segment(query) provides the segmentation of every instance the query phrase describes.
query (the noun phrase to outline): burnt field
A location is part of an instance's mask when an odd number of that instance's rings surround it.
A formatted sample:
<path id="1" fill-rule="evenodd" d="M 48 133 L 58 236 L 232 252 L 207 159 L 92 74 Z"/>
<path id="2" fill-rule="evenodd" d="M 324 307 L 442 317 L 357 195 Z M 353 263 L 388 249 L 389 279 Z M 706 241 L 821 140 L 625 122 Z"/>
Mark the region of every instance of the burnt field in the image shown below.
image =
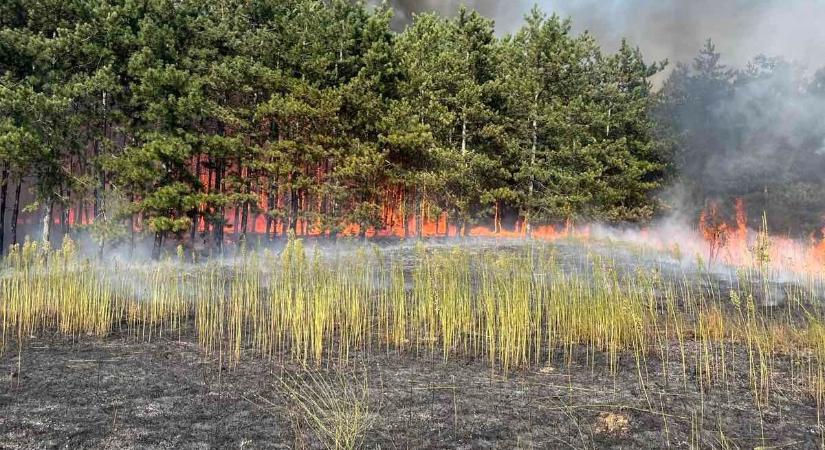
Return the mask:
<path id="1" fill-rule="evenodd" d="M 0 448 L 821 448 L 823 441 L 822 411 L 825 388 L 825 328 L 822 324 L 820 277 L 809 274 L 791 274 L 769 264 L 733 267 L 661 250 L 612 241 L 567 239 L 554 242 L 447 242 L 383 247 L 352 245 L 306 247 L 297 240 L 280 249 L 239 255 L 235 258 L 194 263 L 183 257 L 150 264 L 87 261 L 70 244 L 47 254 L 29 246 L 7 258 L 1 277 L 3 354 L 0 360 Z"/>
<path id="2" fill-rule="evenodd" d="M 793 379 L 790 364 L 777 360 L 772 376 L 776 384 L 770 405 L 756 407 L 747 375 L 748 362 L 744 356 L 733 364 L 740 372 L 724 385 L 703 388 L 692 374 L 685 386 L 678 363 L 668 369 L 657 359 L 647 362 L 644 388 L 631 357 L 612 375 L 591 367 L 585 349 L 574 363 L 521 369 L 504 377 L 490 370 L 485 363 L 464 358 L 451 361 L 396 352 L 354 355 L 349 364 L 312 369 L 318 375 L 360 384 L 366 377 L 369 425 L 360 444 L 367 448 L 659 448 L 669 446 L 675 448 L 818 448 L 822 442 L 816 404 Z M 191 338 L 139 342 L 118 334 L 104 338 L 82 338 L 76 341 L 57 338 L 30 340 L 20 374 L 14 355 L 6 354 L 2 359 L 3 389 L 0 398 L 0 443 L 5 448 L 324 448 L 312 427 L 305 422 L 303 410 L 281 386 L 280 379 L 309 376 L 301 366 L 250 358 L 232 369 L 220 366 L 216 358 L 206 358 Z"/>

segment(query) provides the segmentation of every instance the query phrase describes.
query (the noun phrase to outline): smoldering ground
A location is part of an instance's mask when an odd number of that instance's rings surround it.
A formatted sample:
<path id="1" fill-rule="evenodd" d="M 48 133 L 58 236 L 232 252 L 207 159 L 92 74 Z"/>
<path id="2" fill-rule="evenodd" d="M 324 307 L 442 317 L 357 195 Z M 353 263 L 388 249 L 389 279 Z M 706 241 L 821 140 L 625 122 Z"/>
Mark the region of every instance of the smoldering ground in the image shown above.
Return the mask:
<path id="1" fill-rule="evenodd" d="M 368 368 L 370 411 L 376 418 L 364 438 L 364 448 L 511 448 L 515 446 L 542 448 L 660 448 L 667 443 L 676 448 L 688 448 L 690 442 L 718 448 L 721 442 L 747 447 L 769 445 L 818 449 L 816 408 L 807 402 L 797 403 L 794 383 L 782 380 L 777 401 L 755 413 L 746 378 L 732 377 L 728 387 L 702 390 L 693 380 L 684 391 L 673 362 L 651 364 L 647 388 L 640 389 L 634 367 L 627 367 L 614 377 L 589 370 L 584 351 L 576 361 L 520 372 L 507 378 L 494 374 L 480 361 L 443 361 L 425 356 L 380 352 L 355 355 L 351 368 L 332 366 L 322 371 L 357 372 L 363 363 Z M 82 337 L 71 343 L 57 338 L 37 339 L 27 348 L 22 374 L 0 379 L 0 446 L 11 449 L 50 448 L 323 448 L 300 417 L 300 410 L 278 386 L 278 378 L 305 373 L 299 366 L 251 358 L 233 370 L 222 369 L 216 357 L 204 356 L 188 338 L 162 336 L 143 344 L 121 333 L 102 340 Z M 0 371 L 4 374 L 16 371 L 17 363 L 12 352 L 0 357 Z M 787 373 L 785 363 L 772 367 L 778 377 Z M 610 417 L 624 419 L 614 428 L 603 422 Z M 736 366 L 746 372 L 747 358 L 738 360 Z"/>

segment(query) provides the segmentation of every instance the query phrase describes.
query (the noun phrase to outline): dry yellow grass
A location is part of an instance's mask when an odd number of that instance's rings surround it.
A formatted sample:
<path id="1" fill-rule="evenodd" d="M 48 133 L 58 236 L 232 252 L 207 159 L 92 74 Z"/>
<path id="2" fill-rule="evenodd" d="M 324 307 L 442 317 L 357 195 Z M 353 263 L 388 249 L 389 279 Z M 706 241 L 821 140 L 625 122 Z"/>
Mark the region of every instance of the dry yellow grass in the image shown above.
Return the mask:
<path id="1" fill-rule="evenodd" d="M 446 249 L 419 244 L 409 265 L 372 247 L 308 254 L 301 240 L 291 240 L 282 252 L 245 253 L 232 261 L 210 261 L 196 265 L 173 259 L 150 265 L 107 266 L 80 258 L 69 239 L 60 250 L 42 249 L 33 241 L 14 249 L 4 261 L 0 284 L 1 350 L 16 344 L 19 353 L 26 338 L 46 330 L 57 330 L 68 336 L 105 335 L 116 329 L 142 341 L 194 331 L 202 348 L 232 367 L 246 354 L 316 365 L 331 359 L 347 361 L 354 352 L 400 350 L 441 358 L 470 357 L 486 359 L 492 369 L 506 373 L 520 367 L 568 364 L 584 354 L 594 367 L 603 360 L 609 373 L 618 371 L 622 360 L 629 361 L 638 369 L 640 382 L 645 385 L 648 358 L 678 359 L 685 384 L 695 375 L 703 387 L 724 386 L 735 376 L 747 376 L 757 403 L 769 403 L 775 382 L 772 369 L 777 357 L 789 358 L 797 376 L 821 405 L 823 399 L 825 348 L 825 333 L 813 278 L 789 294 L 784 307 L 768 308 L 758 302 L 759 292 L 766 292 L 764 268 L 741 269 L 730 290 L 695 288 L 687 275 L 665 278 L 655 266 L 622 272 L 608 257 L 587 254 L 579 271 L 566 270 L 558 261 L 553 245 L 537 243 L 496 252 L 457 247 Z M 748 373 L 731 374 L 736 355 L 748 360 Z"/>

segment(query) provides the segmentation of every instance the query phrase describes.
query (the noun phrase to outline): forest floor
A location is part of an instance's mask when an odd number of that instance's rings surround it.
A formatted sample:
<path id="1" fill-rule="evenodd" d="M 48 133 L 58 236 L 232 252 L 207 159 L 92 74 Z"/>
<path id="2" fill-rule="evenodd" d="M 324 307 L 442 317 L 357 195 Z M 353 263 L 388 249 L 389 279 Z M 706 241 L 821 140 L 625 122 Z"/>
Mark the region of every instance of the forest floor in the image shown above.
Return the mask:
<path id="1" fill-rule="evenodd" d="M 504 374 L 493 372 L 485 362 L 458 359 L 445 362 L 439 357 L 373 351 L 370 355 L 354 354 L 346 366 L 321 368 L 318 373 L 343 373 L 347 376 L 366 377 L 371 420 L 362 445 L 366 448 L 402 449 L 419 448 L 819 448 L 823 440 L 815 403 L 783 380 L 783 367 L 775 367 L 777 385 L 771 405 L 756 408 L 746 376 L 709 389 L 689 377 L 685 385 L 680 364 L 674 364 L 666 377 L 662 363 L 649 359 L 644 389 L 640 388 L 639 373 L 632 357 L 625 357 L 616 375 L 588 365 L 585 356 L 569 365 L 537 367 Z M 224 367 L 216 356 L 205 356 L 192 336 L 156 339 L 148 344 L 115 334 L 103 339 L 84 337 L 73 342 L 59 337 L 27 339 L 20 362 L 13 347 L 0 358 L 0 449 L 70 448 L 140 449 L 261 448 L 321 448 L 321 444 L 278 379 L 305 371 L 301 367 L 245 356 L 236 367 Z"/>

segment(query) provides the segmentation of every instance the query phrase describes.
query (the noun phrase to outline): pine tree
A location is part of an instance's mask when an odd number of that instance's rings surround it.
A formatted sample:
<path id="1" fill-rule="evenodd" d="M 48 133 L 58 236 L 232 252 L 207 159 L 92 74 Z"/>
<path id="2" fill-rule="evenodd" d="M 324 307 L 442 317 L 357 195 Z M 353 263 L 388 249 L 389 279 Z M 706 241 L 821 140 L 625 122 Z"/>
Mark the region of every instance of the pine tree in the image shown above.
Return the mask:
<path id="1" fill-rule="evenodd" d="M 527 235 L 531 233 L 532 221 L 549 220 L 571 215 L 586 193 L 574 190 L 575 180 L 580 174 L 578 169 L 571 167 L 560 152 L 568 126 L 565 113 L 568 101 L 575 98 L 575 89 L 579 87 L 572 78 L 578 68 L 576 45 L 570 35 L 570 22 L 554 15 L 548 18 L 535 6 L 525 19 L 525 24 L 513 37 L 505 39 L 501 64 L 502 76 L 506 81 L 507 103 L 511 151 L 516 155 L 513 159 L 515 166 L 511 168 L 517 205 L 521 213 Z"/>
<path id="2" fill-rule="evenodd" d="M 667 62 L 656 63 L 649 65 L 645 63 L 639 50 L 630 47 L 624 40 L 617 53 L 604 58 L 598 57 L 596 67 L 589 70 L 597 79 L 585 97 L 580 119 L 588 126 L 579 142 L 582 152 L 591 156 L 592 172 L 598 174 L 584 187 L 592 193 L 592 203 L 587 205 L 588 217 L 613 221 L 642 221 L 651 219 L 658 207 L 649 194 L 659 187 L 663 174 L 665 158 L 654 137 L 654 126 L 650 118 L 650 112 L 653 102 L 649 78 L 661 70 Z"/>

